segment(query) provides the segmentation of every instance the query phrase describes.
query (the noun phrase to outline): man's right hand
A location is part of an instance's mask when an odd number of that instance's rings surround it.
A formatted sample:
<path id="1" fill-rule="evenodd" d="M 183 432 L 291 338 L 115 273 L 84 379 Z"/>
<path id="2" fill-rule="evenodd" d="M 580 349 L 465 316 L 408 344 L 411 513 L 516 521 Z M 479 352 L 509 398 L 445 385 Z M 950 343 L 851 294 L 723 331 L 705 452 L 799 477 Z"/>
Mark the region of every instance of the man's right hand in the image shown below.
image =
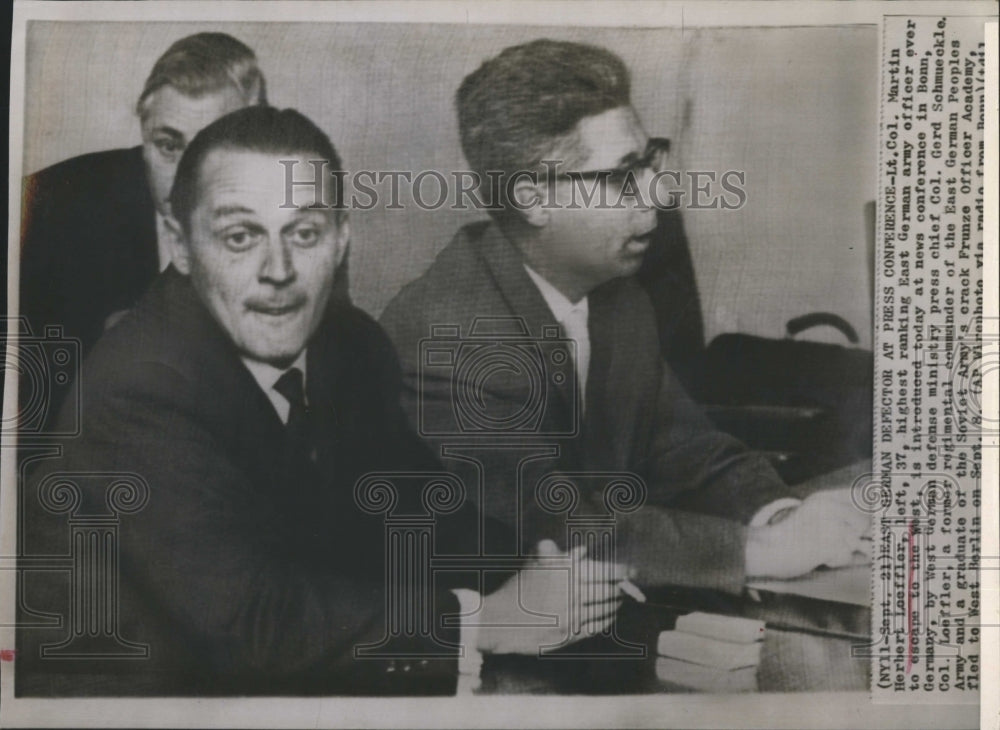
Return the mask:
<path id="1" fill-rule="evenodd" d="M 560 552 L 553 542 L 546 540 L 539 544 L 537 557 L 493 593 L 484 597 L 477 647 L 482 652 L 501 653 L 537 654 L 541 648 L 578 640 L 601 633 L 610 626 L 622 601 L 620 583 L 629 576 L 626 566 L 591 560 L 585 557 L 583 548 L 577 548 L 568 554 Z M 565 569 L 553 568 L 553 559 L 562 558 L 572 563 L 573 586 Z"/>
<path id="2" fill-rule="evenodd" d="M 782 519 L 772 524 L 749 529 L 746 553 L 746 572 L 749 577 L 792 578 L 803 575 L 820 566 L 837 568 L 871 561 L 870 516 L 851 502 L 848 490 L 831 490 L 812 494 Z"/>

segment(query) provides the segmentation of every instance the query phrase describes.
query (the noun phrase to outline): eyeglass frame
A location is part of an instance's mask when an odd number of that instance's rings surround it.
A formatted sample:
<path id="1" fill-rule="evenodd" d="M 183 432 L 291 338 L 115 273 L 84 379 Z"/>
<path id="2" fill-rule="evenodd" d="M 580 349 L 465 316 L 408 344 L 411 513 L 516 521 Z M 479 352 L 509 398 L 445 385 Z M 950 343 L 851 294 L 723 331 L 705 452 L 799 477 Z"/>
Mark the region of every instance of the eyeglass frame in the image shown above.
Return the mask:
<path id="1" fill-rule="evenodd" d="M 614 168 L 582 171 L 557 172 L 555 177 L 578 181 L 605 178 L 609 181 L 619 179 L 624 182 L 630 175 L 634 178 L 640 171 L 647 169 L 657 172 L 663 172 L 657 169 L 654 163 L 657 154 L 668 155 L 671 145 L 671 139 L 663 137 L 650 137 L 642 154 L 631 161 L 625 162 Z"/>

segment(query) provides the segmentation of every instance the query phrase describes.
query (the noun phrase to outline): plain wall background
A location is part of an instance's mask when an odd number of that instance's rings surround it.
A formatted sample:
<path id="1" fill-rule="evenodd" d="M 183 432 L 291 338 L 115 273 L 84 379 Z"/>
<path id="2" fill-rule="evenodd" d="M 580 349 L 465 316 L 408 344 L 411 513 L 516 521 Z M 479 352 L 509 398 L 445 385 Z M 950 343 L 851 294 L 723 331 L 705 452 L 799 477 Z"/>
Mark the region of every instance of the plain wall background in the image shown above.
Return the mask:
<path id="1" fill-rule="evenodd" d="M 634 104 L 650 135 L 672 137 L 679 170 L 745 170 L 748 204 L 739 211 L 688 210 L 684 214 L 703 305 L 707 338 L 729 330 L 781 337 L 788 318 L 818 310 L 838 312 L 860 332 L 863 346 L 871 346 L 873 252 L 863 205 L 875 197 L 877 109 L 877 35 L 875 26 L 841 26 L 824 28 L 624 29 L 443 25 L 292 23 L 69 23 L 32 21 L 27 37 L 24 168 L 26 174 L 73 155 L 141 142 L 134 104 L 154 60 L 178 37 L 204 30 L 227 31 L 254 49 L 266 74 L 271 104 L 299 109 L 327 131 L 349 169 L 464 170 L 452 99 L 462 77 L 507 46 L 542 36 L 604 45 L 620 55 L 632 71 Z M 424 211 L 410 205 L 403 210 L 355 211 L 352 215 L 351 288 L 355 303 L 377 316 L 400 287 L 423 272 L 461 224 L 484 216 L 476 211 Z M 813 332 L 811 338 L 841 341 L 839 336 Z"/>

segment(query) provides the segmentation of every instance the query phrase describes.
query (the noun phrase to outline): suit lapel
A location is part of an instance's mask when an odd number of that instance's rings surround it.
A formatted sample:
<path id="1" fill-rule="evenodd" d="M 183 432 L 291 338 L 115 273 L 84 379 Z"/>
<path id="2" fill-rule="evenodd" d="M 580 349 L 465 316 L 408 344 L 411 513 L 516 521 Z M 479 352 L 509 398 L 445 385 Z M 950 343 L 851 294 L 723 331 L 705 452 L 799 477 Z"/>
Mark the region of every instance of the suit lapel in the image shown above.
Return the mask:
<path id="1" fill-rule="evenodd" d="M 327 319 L 337 316 L 332 305 L 326 319 L 309 343 L 307 354 L 307 378 L 306 387 L 319 468 L 323 474 L 333 474 L 335 467 L 335 458 L 341 435 L 341 420 L 348 409 L 342 398 L 344 384 L 350 383 L 350 377 L 344 370 L 344 365 L 340 358 L 341 350 L 327 325 Z"/>
<path id="2" fill-rule="evenodd" d="M 165 348 L 165 358 L 170 366 L 182 373 L 200 392 L 200 397 L 222 432 L 233 433 L 233 444 L 280 444 L 284 434 L 284 426 L 270 401 L 240 359 L 239 352 L 199 299 L 187 279 L 169 266 L 160 278 L 166 289 L 166 301 L 154 315 L 166 318 L 166 332 L 175 333 Z M 267 448 L 245 456 L 265 467 L 272 450 Z"/>
<path id="3" fill-rule="evenodd" d="M 586 457 L 608 469 L 612 464 L 622 469 L 631 461 L 627 445 L 632 443 L 631 432 L 634 425 L 623 416 L 634 411 L 628 404 L 633 398 L 631 385 L 634 377 L 627 353 L 627 343 L 623 341 L 628 329 L 622 327 L 615 294 L 620 290 L 620 281 L 613 281 L 596 289 L 589 297 L 589 329 L 591 340 L 591 359 L 587 392 L 587 407 L 584 429 L 589 446 Z"/>

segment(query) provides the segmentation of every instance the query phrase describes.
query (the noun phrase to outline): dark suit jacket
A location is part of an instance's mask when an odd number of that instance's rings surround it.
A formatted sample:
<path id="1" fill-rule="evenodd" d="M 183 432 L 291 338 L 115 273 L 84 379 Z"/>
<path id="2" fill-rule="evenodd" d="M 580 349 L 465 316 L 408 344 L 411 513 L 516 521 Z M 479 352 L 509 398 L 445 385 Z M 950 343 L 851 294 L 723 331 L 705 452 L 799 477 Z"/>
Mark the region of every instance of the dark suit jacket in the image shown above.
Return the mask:
<path id="1" fill-rule="evenodd" d="M 46 325 L 62 325 L 66 336 L 80 338 L 86 353 L 103 333 L 105 321 L 114 312 L 131 308 L 159 272 L 154 204 L 147 183 L 141 147 L 86 154 L 60 162 L 24 179 L 20 289 L 21 315 L 27 316 L 35 334 L 41 335 Z"/>
<path id="2" fill-rule="evenodd" d="M 575 480 L 603 511 L 599 491 L 607 481 L 600 473 L 629 472 L 643 478 L 648 490 L 647 503 L 636 512 L 616 515 L 618 557 L 636 566 L 643 581 L 740 591 L 744 580 L 745 523 L 764 505 L 789 493 L 765 460 L 748 453 L 739 442 L 714 430 L 662 363 L 652 309 L 646 295 L 632 277 L 610 282 L 589 294 L 589 323 L 592 353 L 586 395 L 586 414 L 573 434 L 573 392 L 553 383 L 551 364 L 546 364 L 544 417 L 513 440 L 525 444 L 557 444 L 560 457 L 547 460 L 507 441 L 512 434 L 436 436 L 433 442 L 467 458 L 446 458 L 445 465 L 469 475 L 469 469 L 483 473 L 486 512 L 520 528 L 523 549 L 543 537 L 561 538 L 567 528 L 536 500 L 538 480 L 549 472 L 587 473 Z M 484 369 L 485 378 L 475 383 L 463 376 L 462 359 L 475 351 L 444 341 L 458 353 L 451 368 L 431 363 L 420 349 L 436 325 L 456 325 L 467 342 L 475 318 L 521 317 L 530 337 L 505 337 L 508 343 L 543 338 L 546 329 L 557 326 L 550 309 L 524 269 L 520 254 L 493 223 L 467 225 L 444 250 L 425 274 L 404 288 L 386 309 L 380 321 L 396 344 L 404 370 L 404 397 L 409 412 L 425 437 L 452 426 L 458 408 L 479 408 L 492 418 L 514 417 L 529 398 L 523 368 Z M 595 507 L 578 505 L 575 517 Z M 547 360 L 551 347 L 547 344 L 539 353 Z M 515 492 L 515 474 L 522 478 Z"/>
<path id="3" fill-rule="evenodd" d="M 100 694 L 417 693 L 453 691 L 456 665 L 450 658 L 400 663 L 396 672 L 386 660 L 354 660 L 355 644 L 378 642 L 385 634 L 385 516 L 362 513 L 353 497 L 356 480 L 369 472 L 441 471 L 434 458 L 409 427 L 399 403 L 399 372 L 391 344 L 376 323 L 352 305 L 335 300 L 307 350 L 307 395 L 318 454 L 314 465 L 289 459 L 284 425 L 230 342 L 181 275 L 171 268 L 158 278 L 137 307 L 99 341 L 83 369 L 83 435 L 64 443 L 64 456 L 40 462 L 21 498 L 25 510 L 24 549 L 28 555 L 68 555 L 67 517 L 40 510 L 39 486 L 53 473 L 68 473 L 83 489 L 83 503 L 75 513 L 107 514 L 104 474 L 128 472 L 143 477 L 150 487 L 148 505 L 119 519 L 121 638 L 150 645 L 149 659 L 38 659 L 39 646 L 65 638 L 68 628 L 20 630 L 17 693 L 24 695 Z M 67 574 L 27 572 L 21 608 L 68 616 Z M 448 581 L 438 581 L 433 596 L 436 615 L 459 610 Z M 422 512 L 415 485 L 402 485 L 397 511 Z M 442 641 L 457 641 L 456 630 L 434 627 Z M 429 640 L 413 639 L 410 645 L 425 649 Z"/>
<path id="4" fill-rule="evenodd" d="M 45 326 L 60 325 L 65 337 L 79 338 L 84 356 L 102 334 L 110 315 L 133 307 L 159 272 L 155 207 L 148 186 L 141 146 L 86 154 L 65 160 L 25 178 L 23 199 L 20 286 L 20 314 L 27 317 L 34 336 L 43 336 Z M 338 270 L 335 285 L 338 296 L 348 299 L 347 256 Z M 52 415 L 58 412 L 58 403 L 51 404 Z"/>

